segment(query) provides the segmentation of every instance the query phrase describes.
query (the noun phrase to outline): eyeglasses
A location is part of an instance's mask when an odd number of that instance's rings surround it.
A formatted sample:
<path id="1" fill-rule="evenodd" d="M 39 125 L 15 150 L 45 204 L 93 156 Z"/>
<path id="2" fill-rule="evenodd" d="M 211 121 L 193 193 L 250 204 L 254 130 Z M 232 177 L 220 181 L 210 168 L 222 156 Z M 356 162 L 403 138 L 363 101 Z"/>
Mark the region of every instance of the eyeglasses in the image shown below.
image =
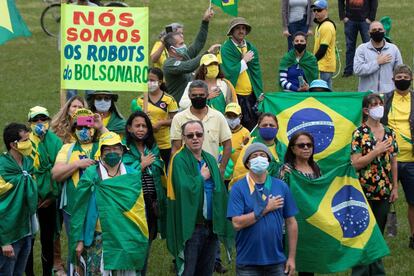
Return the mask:
<path id="1" fill-rule="evenodd" d="M 309 148 L 313 148 L 313 144 L 311 143 L 299 143 L 294 145 L 301 149 L 304 149 L 305 147 Z"/>
<path id="2" fill-rule="evenodd" d="M 199 138 L 203 137 L 204 134 L 200 132 L 194 132 L 196 133 L 191 133 L 183 135 L 188 139 L 193 139 L 195 137 Z"/>
<path id="3" fill-rule="evenodd" d="M 313 9 L 313 12 L 318 12 L 318 13 L 324 10 L 322 9 Z"/>

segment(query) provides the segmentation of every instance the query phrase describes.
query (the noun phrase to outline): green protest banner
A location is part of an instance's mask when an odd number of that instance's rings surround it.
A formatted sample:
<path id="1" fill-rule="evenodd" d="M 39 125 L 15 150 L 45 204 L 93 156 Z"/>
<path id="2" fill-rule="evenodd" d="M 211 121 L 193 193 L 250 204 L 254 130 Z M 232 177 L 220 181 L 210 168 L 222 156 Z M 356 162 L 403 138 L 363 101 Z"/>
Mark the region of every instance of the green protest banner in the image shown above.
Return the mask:
<path id="1" fill-rule="evenodd" d="M 148 69 L 148 18 L 149 12 L 147 7 L 127 7 L 93 7 L 63 4 L 61 12 L 61 39 L 62 43 L 61 58 L 61 89 L 131 91 L 147 91 Z"/>

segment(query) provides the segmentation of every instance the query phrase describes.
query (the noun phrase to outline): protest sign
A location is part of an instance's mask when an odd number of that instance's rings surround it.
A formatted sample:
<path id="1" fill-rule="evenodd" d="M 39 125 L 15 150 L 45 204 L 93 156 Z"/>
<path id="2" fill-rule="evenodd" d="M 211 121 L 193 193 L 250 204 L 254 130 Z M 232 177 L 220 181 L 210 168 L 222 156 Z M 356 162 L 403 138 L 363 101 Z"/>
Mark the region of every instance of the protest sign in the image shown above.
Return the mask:
<path id="1" fill-rule="evenodd" d="M 62 4 L 61 33 L 62 44 L 61 57 L 61 89 L 131 91 L 147 91 L 148 69 L 148 8 L 144 7 L 93 7 Z"/>

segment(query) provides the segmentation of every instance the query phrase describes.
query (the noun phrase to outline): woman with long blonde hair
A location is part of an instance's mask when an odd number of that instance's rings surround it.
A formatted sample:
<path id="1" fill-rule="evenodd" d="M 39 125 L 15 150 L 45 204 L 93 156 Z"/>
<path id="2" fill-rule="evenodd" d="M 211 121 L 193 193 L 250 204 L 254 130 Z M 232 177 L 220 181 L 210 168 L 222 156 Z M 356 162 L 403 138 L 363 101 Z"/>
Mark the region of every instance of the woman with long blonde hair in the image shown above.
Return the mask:
<path id="1" fill-rule="evenodd" d="M 82 108 L 87 108 L 88 106 L 86 101 L 83 97 L 75 95 L 66 102 L 66 103 L 53 118 L 51 122 L 51 128 L 56 135 L 62 140 L 64 144 L 69 143 L 74 141 L 74 137 L 72 136 L 71 129 L 71 120 L 72 116 L 77 109 Z"/>

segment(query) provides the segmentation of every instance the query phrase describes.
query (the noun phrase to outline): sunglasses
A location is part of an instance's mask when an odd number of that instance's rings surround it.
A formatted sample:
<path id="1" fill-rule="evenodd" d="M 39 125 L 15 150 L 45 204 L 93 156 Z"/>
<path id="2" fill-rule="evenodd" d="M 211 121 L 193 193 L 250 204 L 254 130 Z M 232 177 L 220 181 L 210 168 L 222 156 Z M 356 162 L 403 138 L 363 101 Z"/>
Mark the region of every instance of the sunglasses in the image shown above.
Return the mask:
<path id="1" fill-rule="evenodd" d="M 204 134 L 200 132 L 194 132 L 196 133 L 191 133 L 184 135 L 187 139 L 193 139 L 195 137 L 199 138 L 203 137 Z"/>
<path id="2" fill-rule="evenodd" d="M 97 101 L 103 100 L 109 102 L 107 101 L 111 101 L 112 97 L 110 96 L 95 96 L 95 100 L 99 100 Z"/>
<path id="3" fill-rule="evenodd" d="M 313 148 L 313 144 L 311 143 L 299 143 L 294 145 L 301 149 L 304 149 L 305 147 L 309 148 Z"/>
<path id="4" fill-rule="evenodd" d="M 49 118 L 47 117 L 36 117 L 32 119 L 31 118 L 31 122 L 35 122 L 40 121 L 44 122 L 49 120 Z"/>
<path id="5" fill-rule="evenodd" d="M 324 10 L 322 9 L 313 9 L 313 12 L 318 12 L 318 13 Z"/>

